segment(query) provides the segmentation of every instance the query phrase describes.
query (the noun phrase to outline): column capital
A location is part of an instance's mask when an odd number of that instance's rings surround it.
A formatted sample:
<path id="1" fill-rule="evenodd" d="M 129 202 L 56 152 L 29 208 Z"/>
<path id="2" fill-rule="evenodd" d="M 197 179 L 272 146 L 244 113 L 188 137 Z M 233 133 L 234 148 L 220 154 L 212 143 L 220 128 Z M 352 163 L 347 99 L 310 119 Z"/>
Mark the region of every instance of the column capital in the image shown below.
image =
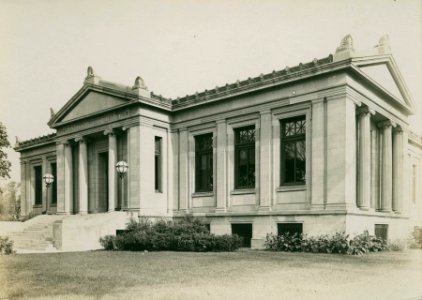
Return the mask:
<path id="1" fill-rule="evenodd" d="M 115 135 L 115 132 L 113 128 L 108 128 L 104 130 L 103 134 L 106 135 L 111 135 L 111 136 Z"/>
<path id="2" fill-rule="evenodd" d="M 83 143 L 86 143 L 86 138 L 82 136 L 79 136 L 75 137 L 74 141 L 75 139 L 75 142 Z"/>
<path id="3" fill-rule="evenodd" d="M 266 115 L 271 114 L 271 110 L 269 109 L 261 111 L 259 113 L 262 117 L 262 115 Z"/>
<path id="4" fill-rule="evenodd" d="M 216 123 L 217 125 L 222 124 L 226 124 L 226 119 L 219 119 L 221 120 L 216 120 Z"/>
<path id="5" fill-rule="evenodd" d="M 382 121 L 378 123 L 377 122 L 377 126 L 380 128 L 392 127 L 396 127 L 397 125 L 396 123 L 390 120 L 384 120 L 386 121 Z"/>
<path id="6" fill-rule="evenodd" d="M 372 109 L 367 106 L 363 105 L 359 107 L 356 110 L 357 115 L 362 116 L 364 116 L 369 114 L 371 115 L 375 115 L 375 110 Z"/>
<path id="7" fill-rule="evenodd" d="M 397 125 L 394 129 L 394 133 L 398 134 L 402 134 L 404 130 L 402 126 L 401 125 Z"/>

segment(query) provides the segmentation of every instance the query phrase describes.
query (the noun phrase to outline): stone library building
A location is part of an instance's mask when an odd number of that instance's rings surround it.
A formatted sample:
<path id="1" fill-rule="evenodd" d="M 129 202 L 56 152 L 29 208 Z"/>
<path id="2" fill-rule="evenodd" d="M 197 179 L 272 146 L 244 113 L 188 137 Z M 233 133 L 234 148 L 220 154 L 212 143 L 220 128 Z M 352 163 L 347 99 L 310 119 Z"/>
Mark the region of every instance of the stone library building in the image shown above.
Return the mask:
<path id="1" fill-rule="evenodd" d="M 55 133 L 24 141 L 17 141 L 15 148 L 20 154 L 21 168 L 21 203 L 23 215 L 39 215 L 27 222 L 45 224 L 53 247 L 64 250 L 99 249 L 98 237 L 124 229 L 129 218 L 174 219 L 189 215 L 203 219 L 215 235 L 236 233 L 244 238 L 244 247 L 263 248 L 267 233 L 295 232 L 314 235 L 344 232 L 354 235 L 365 231 L 392 240 L 405 240 L 415 226 L 422 226 L 422 138 L 412 132 L 408 118 L 414 111 L 414 102 L 392 55 L 387 36 L 382 37 L 375 48 L 362 53 L 354 49 L 352 36 L 347 35 L 332 55 L 178 98 L 169 99 L 149 91 L 143 79 L 138 76 L 130 87 L 103 80 L 89 67 L 83 85 L 59 111 L 52 111 L 48 125 Z M 48 174 L 54 177 L 48 185 Z"/>

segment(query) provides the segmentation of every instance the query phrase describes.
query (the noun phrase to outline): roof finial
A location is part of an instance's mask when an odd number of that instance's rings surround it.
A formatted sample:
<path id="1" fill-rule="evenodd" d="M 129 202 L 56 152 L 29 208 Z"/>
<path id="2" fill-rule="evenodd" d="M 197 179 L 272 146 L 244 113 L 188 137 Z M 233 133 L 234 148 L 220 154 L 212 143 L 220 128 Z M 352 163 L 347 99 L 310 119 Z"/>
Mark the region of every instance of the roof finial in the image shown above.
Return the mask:
<path id="1" fill-rule="evenodd" d="M 20 143 L 19 139 L 16 135 L 15 137 L 15 147 L 18 147 Z"/>
<path id="2" fill-rule="evenodd" d="M 389 36 L 388 34 L 384 34 L 379 40 L 378 45 L 375 46 L 379 54 L 389 54 L 391 53 L 391 49 L 389 41 Z"/>
<path id="3" fill-rule="evenodd" d="M 136 92 L 138 95 L 150 98 L 151 96 L 151 92 L 150 92 L 145 84 L 145 82 L 142 77 L 138 76 L 137 76 L 133 85 L 132 90 Z"/>
<path id="4" fill-rule="evenodd" d="M 91 67 L 93 66 L 88 66 L 87 71 L 87 75 L 85 79 L 84 83 L 89 84 L 98 84 L 100 80 L 100 76 L 99 78 L 95 73 L 93 68 Z"/>
<path id="5" fill-rule="evenodd" d="M 339 47 L 337 47 L 335 54 L 333 58 L 334 61 L 339 61 L 351 58 L 353 56 L 354 52 L 353 37 L 349 34 L 348 33 L 341 41 Z"/>
<path id="6" fill-rule="evenodd" d="M 142 77 L 138 76 L 137 76 L 135 80 L 135 82 L 133 88 L 134 89 L 140 88 L 143 89 L 147 89 L 147 86 L 146 88 L 145 82 Z"/>
<path id="7" fill-rule="evenodd" d="M 54 110 L 52 110 L 54 109 L 50 107 L 50 117 L 53 118 L 55 114 Z"/>
<path id="8" fill-rule="evenodd" d="M 92 67 L 93 66 L 88 66 L 87 71 L 87 78 L 94 77 L 95 75 L 94 71 Z"/>
<path id="9" fill-rule="evenodd" d="M 341 40 L 340 45 L 337 49 L 336 52 L 337 53 L 341 51 L 354 51 L 353 43 L 353 39 L 351 35 L 349 34 L 348 34 Z"/>

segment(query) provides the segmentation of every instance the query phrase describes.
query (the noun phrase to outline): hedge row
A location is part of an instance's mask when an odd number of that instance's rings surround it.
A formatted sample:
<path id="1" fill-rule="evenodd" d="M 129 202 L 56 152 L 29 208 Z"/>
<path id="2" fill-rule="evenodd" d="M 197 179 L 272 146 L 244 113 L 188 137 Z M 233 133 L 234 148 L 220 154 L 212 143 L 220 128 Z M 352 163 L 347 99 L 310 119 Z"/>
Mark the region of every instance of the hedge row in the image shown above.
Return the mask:
<path id="1" fill-rule="evenodd" d="M 100 243 L 106 250 L 143 251 L 194 251 L 198 252 L 211 251 L 233 251 L 241 247 L 241 238 L 236 235 L 226 235 L 218 236 L 209 233 L 208 228 L 197 219 L 190 218 L 186 218 L 178 221 L 167 221 L 161 220 L 155 223 L 150 222 L 146 219 L 139 222 L 131 221 L 124 232 L 116 236 L 110 235 L 100 238 Z"/>
<path id="2" fill-rule="evenodd" d="M 278 236 L 273 234 L 269 234 L 267 235 L 265 244 L 267 249 L 275 251 L 300 252 L 325 253 L 333 253 L 354 255 L 358 255 L 369 252 L 375 252 L 382 251 L 387 249 L 387 244 L 385 240 L 372 236 L 366 231 L 365 232 L 350 239 L 348 234 L 342 233 L 337 233 L 331 236 L 329 235 L 322 235 L 314 237 L 308 237 L 304 235 L 292 234 L 294 235 L 287 234 Z"/>

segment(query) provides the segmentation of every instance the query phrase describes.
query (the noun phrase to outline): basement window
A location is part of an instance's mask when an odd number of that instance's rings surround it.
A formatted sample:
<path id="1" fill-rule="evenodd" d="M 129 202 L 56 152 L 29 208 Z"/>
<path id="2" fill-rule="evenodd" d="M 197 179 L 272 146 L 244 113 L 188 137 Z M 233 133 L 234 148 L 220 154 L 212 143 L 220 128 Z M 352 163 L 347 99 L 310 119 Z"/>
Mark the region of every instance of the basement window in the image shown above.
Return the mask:
<path id="1" fill-rule="evenodd" d="M 288 234 L 290 235 L 297 234 L 299 235 L 303 233 L 303 223 L 279 223 L 277 224 L 278 234 L 279 236 Z"/>

